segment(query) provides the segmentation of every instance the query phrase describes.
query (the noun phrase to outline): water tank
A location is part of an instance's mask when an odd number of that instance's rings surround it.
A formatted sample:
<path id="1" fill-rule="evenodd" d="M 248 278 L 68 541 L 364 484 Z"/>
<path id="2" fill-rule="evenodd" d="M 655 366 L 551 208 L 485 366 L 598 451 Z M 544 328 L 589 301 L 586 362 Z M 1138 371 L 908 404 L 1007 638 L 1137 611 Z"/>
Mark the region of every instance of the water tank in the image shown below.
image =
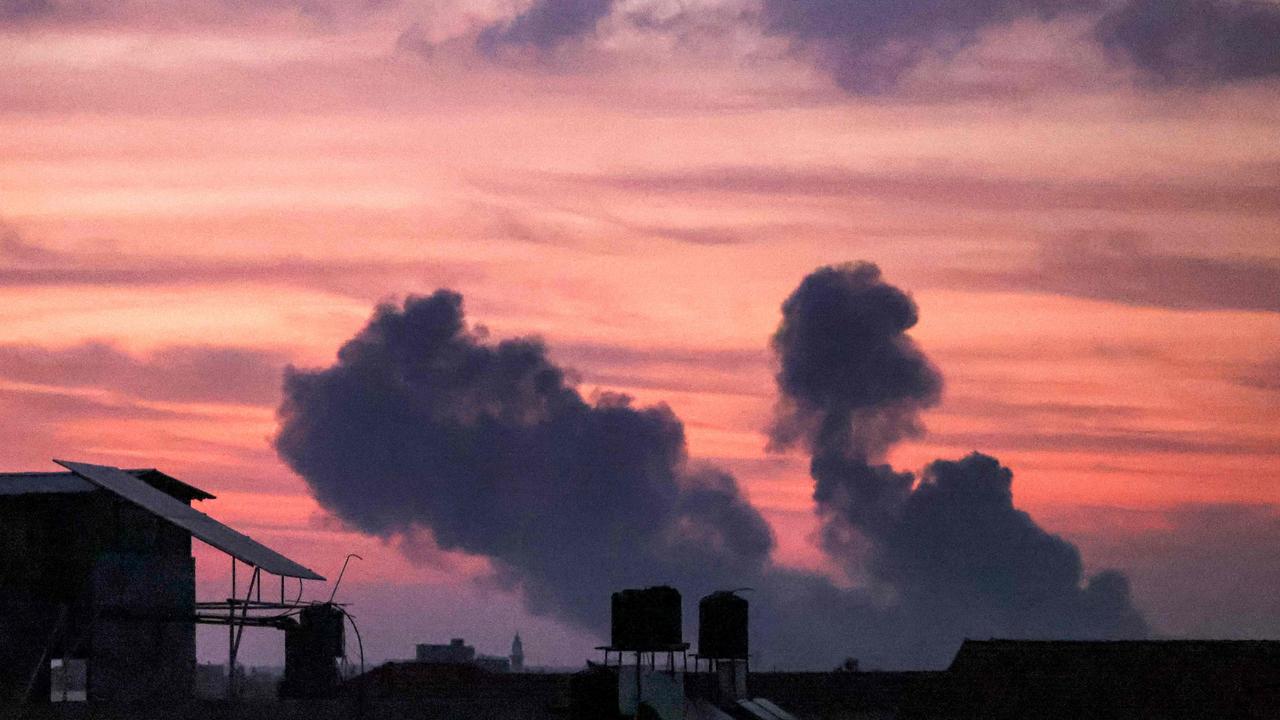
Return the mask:
<path id="1" fill-rule="evenodd" d="M 300 618 L 302 627 L 313 635 L 320 652 L 330 657 L 345 657 L 345 618 L 341 610 L 327 603 L 308 606 L 301 611 Z"/>
<path id="2" fill-rule="evenodd" d="M 682 643 L 682 613 L 680 592 L 668 586 L 658 586 L 642 589 L 629 589 L 614 593 L 612 599 L 611 645 L 617 650 L 648 651 L 665 649 Z"/>
<path id="3" fill-rule="evenodd" d="M 748 601 L 730 591 L 719 591 L 702 598 L 699 604 L 698 654 L 702 657 L 724 659 L 744 659 L 748 657 Z"/>
<path id="4" fill-rule="evenodd" d="M 297 622 L 285 627 L 285 666 L 284 677 L 279 689 L 281 697 L 294 698 L 320 698 L 334 696 L 340 683 L 336 659 L 344 654 L 344 617 L 341 610 L 330 604 L 318 604 L 306 607 L 300 612 Z"/>

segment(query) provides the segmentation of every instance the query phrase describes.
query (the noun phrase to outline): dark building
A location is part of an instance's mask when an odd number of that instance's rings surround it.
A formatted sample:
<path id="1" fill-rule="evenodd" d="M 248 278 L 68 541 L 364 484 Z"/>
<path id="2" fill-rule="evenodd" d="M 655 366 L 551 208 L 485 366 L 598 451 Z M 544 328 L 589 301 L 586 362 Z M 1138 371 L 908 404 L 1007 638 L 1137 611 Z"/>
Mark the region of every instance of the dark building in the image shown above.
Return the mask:
<path id="1" fill-rule="evenodd" d="M 195 674 L 195 632 L 191 619 L 195 606 L 195 577 L 189 532 L 70 472 L 0 474 L 0 702 L 49 698 L 49 664 L 54 659 L 85 659 L 89 700 L 137 701 L 173 694 L 190 695 Z M 214 496 L 153 469 L 128 470 L 129 474 L 184 504 Z"/>
<path id="2" fill-rule="evenodd" d="M 1280 718 L 1280 642 L 1187 640 L 1107 641 L 966 640 L 945 672 L 751 673 L 751 691 L 780 700 L 795 716 L 809 720 L 841 720 L 857 718 L 896 718 L 902 720 L 1063 720 L 1085 718 L 1100 720 L 1189 720 L 1205 718 L 1245 720 Z"/>
<path id="3" fill-rule="evenodd" d="M 468 719 L 505 720 L 566 719 L 569 706 L 570 676 L 565 674 L 511 673 L 492 673 L 473 663 L 455 664 L 408 662 L 389 662 L 348 682 L 346 688 L 349 696 L 359 695 L 367 700 L 369 717 L 420 718 L 438 720 Z M 593 720 L 607 720 L 607 715 Z"/>
<path id="4" fill-rule="evenodd" d="M 524 654 L 522 641 L 518 632 L 513 639 L 509 660 L 510 671 L 518 673 L 524 671 Z"/>
<path id="5" fill-rule="evenodd" d="M 320 576 L 190 507 L 192 501 L 211 499 L 215 496 L 154 469 L 124 470 L 108 466 L 56 461 L 72 472 L 0 473 L 0 706 L 51 699 L 51 687 L 61 699 L 154 704 L 192 697 L 196 672 L 195 623 L 204 621 L 229 626 L 232 661 L 244 626 L 251 623 L 247 594 L 244 600 L 197 604 L 195 594 L 195 564 L 191 553 L 193 536 L 233 556 L 232 573 L 238 560 L 254 569 L 246 592 L 257 591 L 260 602 L 263 572 L 281 576 L 281 604 L 270 608 L 294 609 L 283 601 L 284 577 L 323 580 Z"/>
<path id="6" fill-rule="evenodd" d="M 1280 642 L 1187 640 L 1137 641 L 1084 641 L 966 640 L 946 673 L 952 716 L 964 718 L 1012 718 L 1032 720 L 1036 718 L 1280 718 Z"/>
<path id="7" fill-rule="evenodd" d="M 460 638 L 453 638 L 449 644 L 417 644 L 415 658 L 417 662 L 439 664 L 470 664 L 474 661 L 476 654 L 474 647 L 465 644 L 464 640 Z"/>
<path id="8" fill-rule="evenodd" d="M 478 667 L 489 673 L 506 673 L 512 671 L 512 661 L 507 657 L 477 654 L 474 647 L 466 644 L 462 638 L 453 638 L 449 644 L 416 644 L 415 662 L 437 665 L 468 665 Z"/>

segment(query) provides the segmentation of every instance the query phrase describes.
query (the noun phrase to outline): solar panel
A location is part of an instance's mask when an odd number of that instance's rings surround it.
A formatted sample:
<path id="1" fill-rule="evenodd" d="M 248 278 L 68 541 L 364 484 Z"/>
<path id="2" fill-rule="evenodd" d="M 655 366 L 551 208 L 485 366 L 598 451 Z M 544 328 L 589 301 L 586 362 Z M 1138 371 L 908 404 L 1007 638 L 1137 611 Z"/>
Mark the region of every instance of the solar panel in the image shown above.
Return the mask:
<path id="1" fill-rule="evenodd" d="M 114 467 L 55 460 L 53 461 L 84 479 L 190 532 L 193 536 L 246 563 L 276 575 L 323 581 L 323 577 L 265 546 L 158 490 L 118 468 Z"/>

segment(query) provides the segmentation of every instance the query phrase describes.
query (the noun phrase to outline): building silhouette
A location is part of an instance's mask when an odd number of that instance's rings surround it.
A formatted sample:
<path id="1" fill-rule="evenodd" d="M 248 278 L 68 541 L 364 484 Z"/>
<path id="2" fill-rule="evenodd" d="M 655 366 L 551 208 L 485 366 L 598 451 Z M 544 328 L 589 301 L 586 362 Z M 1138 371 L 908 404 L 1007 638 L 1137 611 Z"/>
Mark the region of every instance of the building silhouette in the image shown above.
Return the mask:
<path id="1" fill-rule="evenodd" d="M 85 692 L 90 700 L 139 701 L 192 694 L 196 670 L 195 626 L 190 619 L 195 610 L 195 569 L 190 532 L 67 471 L 0 474 L 0 705 L 49 697 L 51 660 L 87 667 Z M 153 469 L 128 470 L 129 475 L 185 505 L 214 496 Z"/>
<path id="2" fill-rule="evenodd" d="M 425 643 L 416 645 L 415 660 L 421 663 L 444 664 L 470 664 L 476 659 L 476 652 L 473 646 L 466 645 L 463 638 L 454 638 L 447 644 L 433 644 Z"/>
<path id="3" fill-rule="evenodd" d="M 510 668 L 511 672 L 523 672 L 524 668 L 524 655 L 522 642 L 519 633 L 516 633 L 512 643 L 510 658 Z"/>
<path id="4" fill-rule="evenodd" d="M 195 624 L 208 623 L 228 627 L 229 665 L 233 663 L 244 627 L 251 625 L 286 629 L 299 625 L 288 613 L 319 611 L 284 601 L 284 579 L 323 580 L 321 576 L 191 507 L 192 502 L 211 499 L 215 496 L 154 469 L 128 469 L 57 460 L 67 471 L 0 473 L 0 709 L 16 703 L 81 701 L 159 705 L 191 698 L 197 682 Z M 232 595 L 243 592 L 243 599 L 197 603 L 192 538 L 200 540 L 230 556 Z M 281 603 L 262 602 L 262 574 L 280 576 Z M 252 569 L 248 586 L 237 591 L 235 580 L 237 563 Z M 237 675 L 231 674 L 227 694 L 235 696 Z M 324 659 L 333 666 L 332 653 Z"/>

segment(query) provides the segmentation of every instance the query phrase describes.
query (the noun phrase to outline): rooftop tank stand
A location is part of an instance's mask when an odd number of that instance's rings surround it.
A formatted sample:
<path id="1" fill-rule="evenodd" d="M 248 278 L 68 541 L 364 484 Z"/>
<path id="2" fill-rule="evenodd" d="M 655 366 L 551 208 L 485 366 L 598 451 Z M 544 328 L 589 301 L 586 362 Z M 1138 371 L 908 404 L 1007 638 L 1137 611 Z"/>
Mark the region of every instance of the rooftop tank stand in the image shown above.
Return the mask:
<path id="1" fill-rule="evenodd" d="M 262 568 L 250 565 L 253 569 L 248 586 L 244 590 L 244 595 L 240 597 L 238 558 L 233 555 L 230 580 L 231 588 L 230 596 L 224 600 L 197 602 L 193 619 L 196 624 L 228 625 L 227 701 L 232 702 L 238 700 L 240 691 L 236 665 L 245 627 L 269 627 L 283 631 L 297 624 L 295 619 L 308 605 L 301 602 L 303 591 L 303 578 L 298 578 L 299 587 L 298 596 L 290 602 L 285 595 L 285 576 L 281 575 L 281 597 L 279 602 L 261 599 L 264 581 Z M 345 610 L 338 603 L 328 603 L 344 614 Z"/>
<path id="2" fill-rule="evenodd" d="M 698 659 L 707 658 L 714 683 L 713 687 L 717 698 L 727 691 L 736 699 L 746 691 L 746 684 L 749 677 L 749 602 L 735 593 L 750 588 L 742 588 L 738 590 L 713 592 L 699 600 L 699 637 Z M 722 661 L 728 661 L 729 678 L 721 678 Z"/>

